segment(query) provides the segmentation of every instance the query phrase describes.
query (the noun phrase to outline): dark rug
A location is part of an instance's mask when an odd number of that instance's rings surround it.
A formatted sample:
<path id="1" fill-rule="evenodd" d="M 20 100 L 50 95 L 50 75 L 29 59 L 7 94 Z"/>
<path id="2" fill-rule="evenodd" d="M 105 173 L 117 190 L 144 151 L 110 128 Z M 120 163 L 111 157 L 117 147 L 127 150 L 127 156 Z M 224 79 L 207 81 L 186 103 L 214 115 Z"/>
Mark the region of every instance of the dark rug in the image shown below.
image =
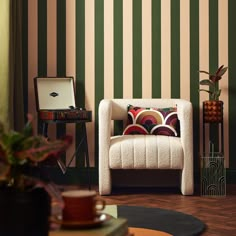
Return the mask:
<path id="1" fill-rule="evenodd" d="M 119 217 L 127 218 L 129 227 L 138 227 L 152 229 L 166 232 L 171 234 L 175 236 L 190 236 L 199 235 L 203 232 L 206 227 L 204 223 L 195 217 L 194 216 L 175 211 L 162 209 L 158 208 L 150 208 L 135 206 L 119 206 L 118 204 L 117 209 L 118 218 Z"/>

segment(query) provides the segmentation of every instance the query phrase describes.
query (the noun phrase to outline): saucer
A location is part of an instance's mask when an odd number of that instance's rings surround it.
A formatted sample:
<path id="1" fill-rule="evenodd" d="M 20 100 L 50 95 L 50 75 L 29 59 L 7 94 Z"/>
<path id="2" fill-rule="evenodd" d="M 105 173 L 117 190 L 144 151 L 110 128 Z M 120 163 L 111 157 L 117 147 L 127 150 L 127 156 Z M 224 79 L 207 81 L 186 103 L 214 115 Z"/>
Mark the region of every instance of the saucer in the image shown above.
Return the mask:
<path id="1" fill-rule="evenodd" d="M 61 216 L 54 216 L 50 217 L 50 222 L 53 223 L 61 225 L 64 228 L 91 228 L 99 226 L 104 223 L 113 218 L 111 215 L 104 213 L 99 213 L 101 214 L 97 214 L 97 215 L 93 220 L 87 221 L 63 221 L 63 219 L 61 219 Z"/>

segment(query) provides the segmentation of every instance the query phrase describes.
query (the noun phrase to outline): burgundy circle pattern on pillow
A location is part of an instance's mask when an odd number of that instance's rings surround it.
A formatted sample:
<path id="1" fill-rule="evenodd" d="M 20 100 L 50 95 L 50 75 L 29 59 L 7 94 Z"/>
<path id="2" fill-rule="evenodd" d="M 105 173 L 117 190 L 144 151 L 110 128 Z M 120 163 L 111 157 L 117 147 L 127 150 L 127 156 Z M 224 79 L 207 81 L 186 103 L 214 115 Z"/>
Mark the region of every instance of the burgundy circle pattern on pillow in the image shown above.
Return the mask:
<path id="1" fill-rule="evenodd" d="M 177 114 L 177 107 L 159 108 L 149 108 L 139 107 L 131 105 L 128 105 L 128 124 L 124 130 L 122 135 L 144 134 L 149 135 L 147 134 L 157 135 L 176 136 L 180 136 L 179 127 L 179 122 Z"/>

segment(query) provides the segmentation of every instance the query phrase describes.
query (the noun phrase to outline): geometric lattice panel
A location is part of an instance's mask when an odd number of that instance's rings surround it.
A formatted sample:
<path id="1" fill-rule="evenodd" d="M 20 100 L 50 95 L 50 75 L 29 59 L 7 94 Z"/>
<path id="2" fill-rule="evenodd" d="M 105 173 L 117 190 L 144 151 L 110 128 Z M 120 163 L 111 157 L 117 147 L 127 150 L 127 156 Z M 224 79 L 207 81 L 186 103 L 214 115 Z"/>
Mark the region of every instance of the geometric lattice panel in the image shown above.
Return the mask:
<path id="1" fill-rule="evenodd" d="M 222 153 L 209 153 L 209 155 L 205 155 L 201 157 L 201 195 L 206 196 L 225 196 L 226 194 L 226 173 L 224 161 L 224 157 Z"/>

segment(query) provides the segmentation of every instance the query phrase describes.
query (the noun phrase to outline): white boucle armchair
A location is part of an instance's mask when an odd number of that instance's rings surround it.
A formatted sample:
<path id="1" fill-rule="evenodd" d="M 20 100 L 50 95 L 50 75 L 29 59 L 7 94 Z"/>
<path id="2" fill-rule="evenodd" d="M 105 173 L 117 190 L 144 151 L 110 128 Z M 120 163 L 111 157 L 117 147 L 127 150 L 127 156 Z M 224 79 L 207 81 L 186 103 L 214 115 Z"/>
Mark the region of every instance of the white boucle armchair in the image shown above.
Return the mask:
<path id="1" fill-rule="evenodd" d="M 176 169 L 181 171 L 181 191 L 183 195 L 192 195 L 194 190 L 193 169 L 193 148 L 192 105 L 189 101 L 181 99 L 156 99 L 103 99 L 99 105 L 99 190 L 100 195 L 107 195 L 111 194 L 112 186 L 112 182 L 111 173 L 112 169 L 157 169 Z M 123 135 L 113 136 L 112 133 L 113 128 L 112 120 L 123 120 L 125 125 L 127 121 L 127 105 L 129 104 L 141 107 L 153 107 L 164 108 L 177 106 L 177 112 L 180 123 L 180 137 L 167 136 L 161 135 Z"/>

